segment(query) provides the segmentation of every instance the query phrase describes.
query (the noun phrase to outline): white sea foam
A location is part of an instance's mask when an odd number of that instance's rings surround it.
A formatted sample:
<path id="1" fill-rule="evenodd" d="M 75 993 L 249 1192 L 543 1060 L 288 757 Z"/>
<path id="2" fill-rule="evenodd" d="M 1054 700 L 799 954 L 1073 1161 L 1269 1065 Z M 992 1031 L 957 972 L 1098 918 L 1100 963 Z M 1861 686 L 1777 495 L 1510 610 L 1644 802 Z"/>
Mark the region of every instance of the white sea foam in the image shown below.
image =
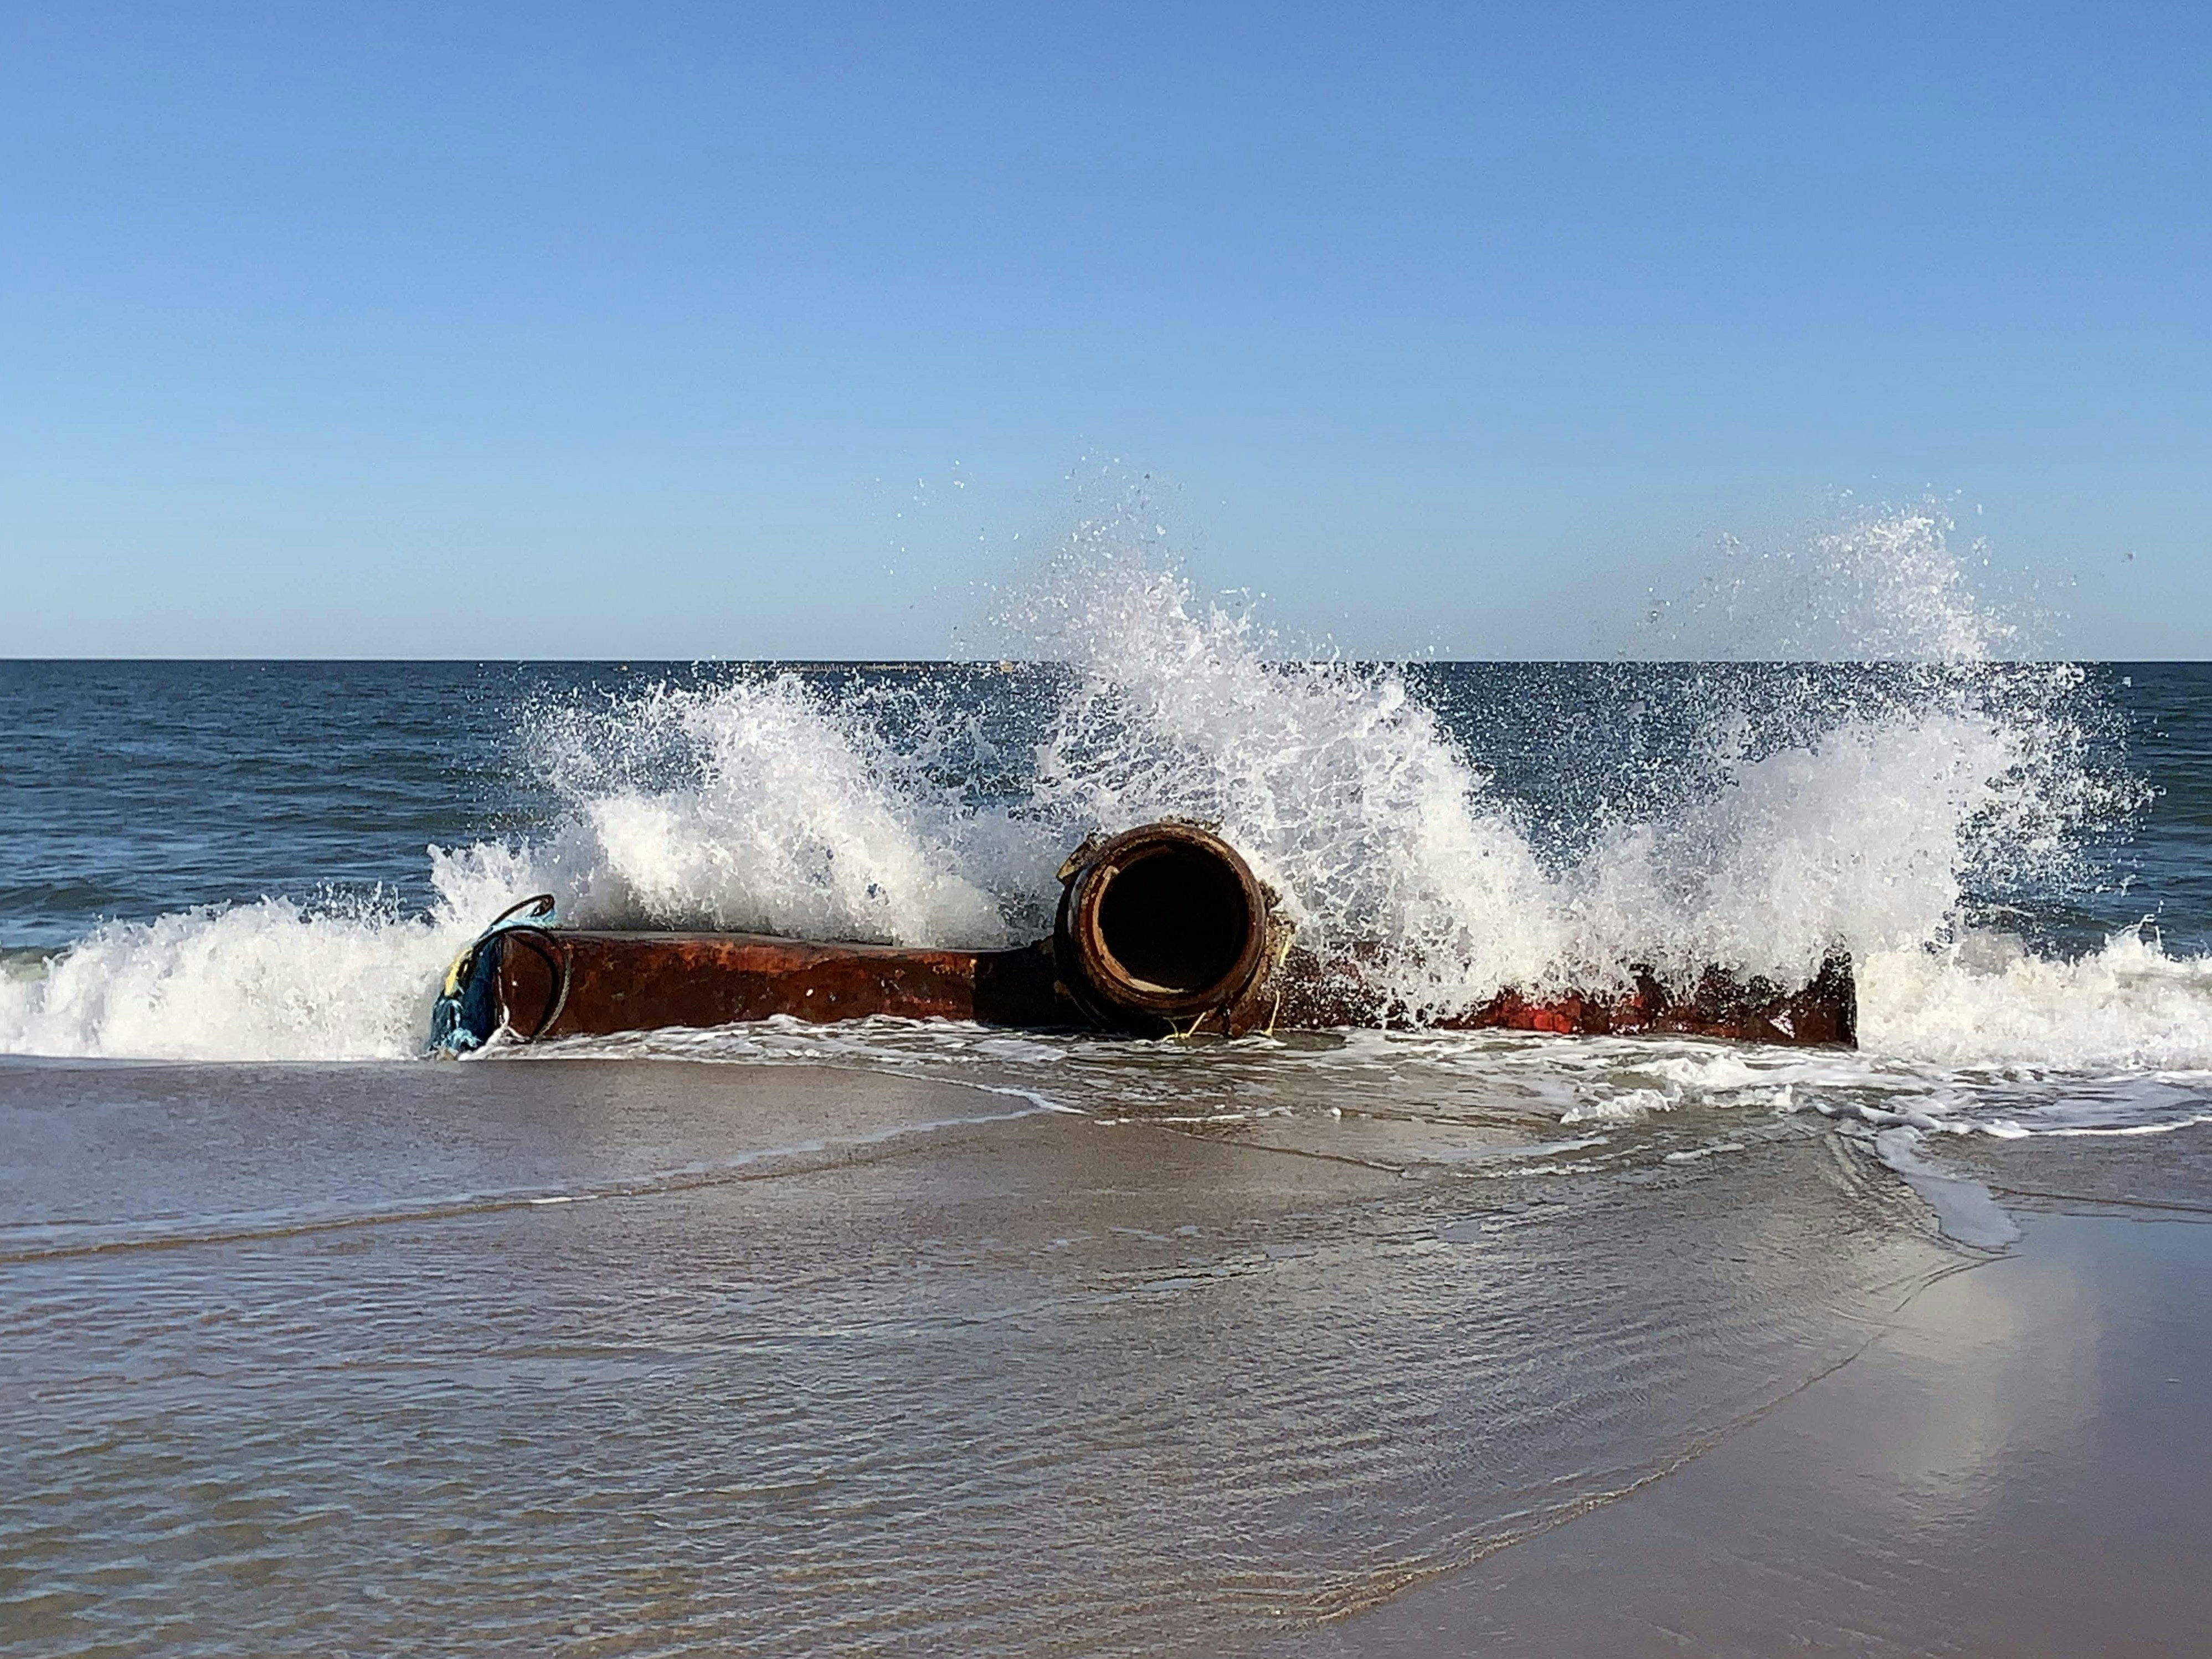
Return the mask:
<path id="1" fill-rule="evenodd" d="M 568 815 L 550 836 L 523 851 L 472 849 L 453 861 L 482 863 L 488 876 L 504 858 L 526 866 L 506 875 L 556 892 L 567 919 L 582 925 L 702 927 L 915 945 L 996 945 L 1008 939 L 999 904 L 961 866 L 975 860 L 976 826 L 954 792 L 930 784 L 924 757 L 891 744 L 860 707 L 842 706 L 787 674 L 744 678 L 706 690 L 656 688 L 610 709 L 564 708 L 539 714 L 529 734 L 538 763 L 569 802 Z"/>
<path id="2" fill-rule="evenodd" d="M 1472 994 L 1541 974 L 1564 953 L 1569 925 L 1528 838 L 1431 709 L 1412 696 L 1397 672 L 1334 662 L 1274 661 L 1277 642 L 1241 610 L 1199 599 L 1184 577 L 1121 548 L 1093 526 L 1028 594 L 1016 617 L 1036 649 L 1071 665 L 1075 679 L 1039 756 L 1030 811 L 1059 826 L 1064 840 L 1177 812 L 1214 821 L 1278 891 L 1308 944 L 1388 940 L 1409 1006 L 1462 1006 Z"/>
<path id="3" fill-rule="evenodd" d="M 918 944 L 995 945 L 1044 926 L 1055 861 L 1083 834 L 1174 813 L 1216 820 L 1276 889 L 1307 944 L 1378 941 L 1408 1006 L 1459 1007 L 1504 984 L 1604 977 L 1632 961 L 1686 974 L 1711 961 L 1790 980 L 1843 948 L 1857 962 L 1863 1050 L 1857 1056 L 1651 1044 L 1541 1045 L 1455 1036 L 1258 1055 L 1286 1090 L 1321 1071 L 1508 1094 L 1571 1121 L 1615 1122 L 1690 1103 L 1790 1109 L 1852 1102 L 1911 1122 L 2094 1128 L 2174 1121 L 2196 1085 L 2149 1079 L 2212 1069 L 2212 966 L 2130 933 L 2074 961 L 2052 960 L 1971 925 L 1965 895 L 2063 878 L 2084 830 L 2125 809 L 2130 788 L 2087 763 L 2095 717 L 2073 669 L 1998 665 L 2006 631 L 1976 609 L 1938 518 L 1870 518 L 1768 561 L 1731 550 L 1725 583 L 1702 602 L 1741 643 L 1761 610 L 1791 620 L 1768 650 L 1804 645 L 1802 617 L 1825 605 L 1849 611 L 1850 629 L 1812 645 L 1920 662 L 1837 699 L 1814 686 L 1784 706 L 1747 710 L 1716 698 L 1661 804 L 1591 825 L 1578 856 L 1550 854 L 1401 672 L 1337 661 L 1294 661 L 1244 606 L 1211 600 L 1102 520 L 1003 610 L 1013 647 L 1064 665 L 1035 756 L 991 755 L 975 708 L 878 688 L 838 694 L 778 673 L 537 710 L 520 739 L 565 807 L 543 834 L 429 852 L 437 900 L 428 915 L 280 901 L 102 927 L 39 970 L 0 975 L 0 1051 L 73 1055 L 308 1060 L 404 1056 L 418 1051 L 437 977 L 452 954 L 513 896 L 546 889 L 578 924 L 711 927 Z M 879 1027 L 775 1039 L 811 1053 L 835 1042 L 886 1063 L 949 1064 L 947 1042 Z M 1066 1070 L 1051 1042 L 1001 1052 L 969 1042 L 959 1064 Z M 2080 1079 L 2124 1079 L 2085 1105 Z M 987 765 L 1019 787 L 975 788 Z M 1122 1064 L 1118 1087 L 1152 1087 Z"/>
<path id="4" fill-rule="evenodd" d="M 312 1060 L 398 1058 L 420 1050 L 440 973 L 475 927 L 457 919 L 404 918 L 374 911 L 312 910 L 278 898 L 225 909 L 171 913 L 146 923 L 110 922 L 51 960 L 39 975 L 0 980 L 0 1052 L 53 1055 L 197 1060 Z"/>
<path id="5" fill-rule="evenodd" d="M 1980 935 L 1942 949 L 1902 948 L 1870 954 L 1859 969 L 1861 1041 L 1868 1050 L 1948 1070 L 2012 1071 L 2032 1074 L 2154 1073 L 2212 1069 L 2212 958 L 2170 957 L 2154 939 L 2130 931 L 2075 960 L 2062 961 L 2035 954 L 2008 937 Z"/>

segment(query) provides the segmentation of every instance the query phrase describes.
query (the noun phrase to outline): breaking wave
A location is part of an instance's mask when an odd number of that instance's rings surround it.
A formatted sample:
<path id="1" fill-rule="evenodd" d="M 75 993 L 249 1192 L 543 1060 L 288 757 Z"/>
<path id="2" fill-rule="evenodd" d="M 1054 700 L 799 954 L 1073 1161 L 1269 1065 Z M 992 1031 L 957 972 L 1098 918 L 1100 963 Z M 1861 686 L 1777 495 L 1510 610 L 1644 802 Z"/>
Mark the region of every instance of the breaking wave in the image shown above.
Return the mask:
<path id="1" fill-rule="evenodd" d="M 67 950 L 46 959 L 17 958 L 0 981 L 0 1052 L 40 1055 L 188 1060 L 337 1060 L 400 1057 L 418 1051 L 443 968 L 479 926 L 475 908 L 442 901 L 435 916 L 406 916 L 392 908 L 348 902 L 311 906 L 277 897 L 228 908 L 178 911 L 148 922 L 108 921 Z"/>
<path id="2" fill-rule="evenodd" d="M 1978 606 L 1940 514 L 1868 515 L 1772 556 L 1734 549 L 1656 643 L 1714 657 L 1851 656 L 1880 666 L 1702 676 L 1664 712 L 1622 696 L 1618 766 L 1588 776 L 1571 742 L 1541 761 L 1578 805 L 1546 816 L 1440 714 L 1416 671 L 1292 657 L 1245 605 L 1205 599 L 1109 515 L 1088 526 L 1001 611 L 1011 650 L 1046 666 L 836 682 L 776 672 L 532 710 L 519 743 L 562 805 L 543 833 L 429 851 L 435 899 L 428 909 L 280 900 L 102 926 L 58 956 L 0 972 L 0 1051 L 61 1055 L 334 1060 L 414 1054 L 445 963 L 513 896 L 550 890 L 576 924 L 717 927 L 918 944 L 996 945 L 1041 932 L 1058 861 L 1081 836 L 1174 813 L 1216 821 L 1275 889 L 1307 943 L 1379 942 L 1408 1006 L 1461 1007 L 1504 984 L 1604 980 L 1632 962 L 1683 975 L 1710 962 L 1800 980 L 1839 948 L 1858 963 L 1863 1068 L 2105 1073 L 2212 1069 L 2212 966 L 2130 932 L 2070 954 L 2013 937 L 1993 921 L 2085 879 L 2084 842 L 2125 824 L 2143 789 L 2104 762 L 2106 715 L 2073 666 L 2003 661 L 2017 639 Z"/>

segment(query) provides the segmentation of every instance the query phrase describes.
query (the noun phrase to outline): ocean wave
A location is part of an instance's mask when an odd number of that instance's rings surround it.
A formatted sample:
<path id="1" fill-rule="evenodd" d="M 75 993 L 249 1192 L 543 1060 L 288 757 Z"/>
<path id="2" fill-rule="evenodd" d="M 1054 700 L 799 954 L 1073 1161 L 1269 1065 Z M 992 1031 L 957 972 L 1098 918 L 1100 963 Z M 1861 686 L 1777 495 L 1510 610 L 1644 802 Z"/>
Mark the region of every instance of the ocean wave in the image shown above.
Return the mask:
<path id="1" fill-rule="evenodd" d="M 428 850 L 435 901 L 420 915 L 373 902 L 264 901 L 100 925 L 69 949 L 0 971 L 0 1052 L 198 1060 L 393 1060 L 416 1054 L 446 963 L 514 896 L 548 890 L 575 925 L 719 928 L 921 945 L 997 946 L 1045 930 L 1056 861 L 1083 835 L 1172 814 L 1215 821 L 1278 893 L 1307 945 L 1371 944 L 1407 1007 L 1462 1008 L 1505 985 L 1601 981 L 1632 962 L 1686 977 L 1707 963 L 1801 980 L 1840 948 L 1858 963 L 1862 1053 L 1832 1084 L 1859 1088 L 1891 1066 L 1924 1091 L 1946 1079 L 2176 1073 L 2212 1067 L 2212 965 L 2130 933 L 2069 960 L 1975 925 L 1976 901 L 2068 880 L 2086 837 L 2124 820 L 2141 785 L 2091 761 L 2100 712 L 2075 668 L 1998 662 L 2004 630 L 1978 612 L 1941 523 L 1924 514 L 1871 517 L 1781 569 L 1789 615 L 1808 568 L 1850 588 L 1856 647 L 1919 657 L 1850 683 L 1797 681 L 1757 708 L 1715 693 L 1686 736 L 1656 759 L 1649 799 L 1596 808 L 1567 852 L 1546 839 L 1400 669 L 1293 659 L 1245 606 L 1201 599 L 1186 576 L 1093 523 L 1006 607 L 1000 623 L 1053 670 L 1002 680 L 1004 695 L 1048 698 L 1013 754 L 974 682 L 822 684 L 780 672 L 532 708 L 517 740 L 561 807 L 540 833 Z M 1556 1100 L 1559 1113 L 1620 1118 L 1673 1103 L 1665 1081 Z M 1722 608 L 1736 625 L 1751 600 L 1740 568 Z"/>

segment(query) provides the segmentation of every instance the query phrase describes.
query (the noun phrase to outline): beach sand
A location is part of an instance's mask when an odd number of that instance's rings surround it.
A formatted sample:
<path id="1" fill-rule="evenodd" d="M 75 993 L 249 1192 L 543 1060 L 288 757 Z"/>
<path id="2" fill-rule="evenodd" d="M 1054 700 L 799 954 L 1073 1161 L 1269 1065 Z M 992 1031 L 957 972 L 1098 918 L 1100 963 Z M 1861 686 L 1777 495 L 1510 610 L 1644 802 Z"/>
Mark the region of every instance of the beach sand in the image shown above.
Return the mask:
<path id="1" fill-rule="evenodd" d="M 0 1065 L 0 1621 L 21 1654 L 316 1650 L 1097 1653 L 2187 1650 L 2205 1625 L 2207 1230 L 2171 1206 L 2203 1188 L 2191 1133 L 2058 1149 L 1963 1142 L 1951 1162 L 2019 1208 L 2026 1236 L 2004 1255 L 1952 1243 L 1866 1139 L 1818 1118 L 1687 1112 L 1544 1148 L 1528 1127 L 1311 1115 L 1213 1125 L 1074 1116 L 1004 1092 L 837 1067 L 549 1060 L 425 1066 Z M 2006 1196 L 2033 1183 L 2099 1200 Z"/>
<path id="2" fill-rule="evenodd" d="M 1285 1651 L 1318 1655 L 1776 1653 L 2087 1655 L 2203 1653 L 2212 1650 L 2212 1231 L 2207 1218 L 2138 1213 L 2034 1213 L 2010 1255 L 1943 1279 L 1919 1294 L 1867 1350 L 1663 1480 Z"/>

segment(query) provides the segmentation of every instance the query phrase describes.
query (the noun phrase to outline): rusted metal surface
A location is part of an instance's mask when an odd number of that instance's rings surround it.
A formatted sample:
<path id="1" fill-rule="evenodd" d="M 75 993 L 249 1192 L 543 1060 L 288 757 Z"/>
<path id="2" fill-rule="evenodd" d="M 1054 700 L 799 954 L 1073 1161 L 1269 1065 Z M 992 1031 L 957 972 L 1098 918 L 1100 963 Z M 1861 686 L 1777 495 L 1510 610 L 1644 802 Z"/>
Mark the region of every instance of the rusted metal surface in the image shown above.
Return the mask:
<path id="1" fill-rule="evenodd" d="M 1062 990 L 1094 1027 L 1154 1035 L 1206 1030 L 1237 1035 L 1267 1024 L 1273 1013 L 1275 984 L 1291 933 L 1275 910 L 1275 895 L 1257 879 L 1237 849 L 1203 827 L 1170 820 L 1084 843 L 1058 872 L 1063 889 L 1050 947 Z"/>
<path id="2" fill-rule="evenodd" d="M 1516 989 L 1502 990 L 1476 1009 L 1411 1012 L 1380 994 L 1358 963 L 1325 963 L 1304 952 L 1293 951 L 1281 975 L 1278 1029 L 1421 1026 L 1447 1030 L 1498 1029 L 1573 1035 L 1679 1034 L 1803 1046 L 1856 1045 L 1856 1008 L 1855 982 L 1848 958 L 1831 957 L 1812 983 L 1792 989 L 1757 976 L 1746 980 L 1720 968 L 1707 968 L 1689 994 L 1678 994 L 1646 970 L 1632 970 L 1627 988 L 1608 993 L 1565 989 L 1537 995 Z"/>
<path id="3" fill-rule="evenodd" d="M 677 1027 L 702 1028 L 787 1016 L 818 1024 L 873 1015 L 1157 1035 L 1418 1025 L 1573 1034 L 1672 1033 L 1802 1045 L 1855 1043 L 1856 996 L 1848 959 L 1832 958 L 1811 984 L 1793 989 L 1709 968 L 1688 993 L 1674 992 L 1648 971 L 1631 971 L 1625 988 L 1607 992 L 1504 990 L 1473 1010 L 1411 1010 L 1388 996 L 1370 953 L 1325 959 L 1291 946 L 1291 929 L 1237 851 L 1203 827 L 1170 822 L 1085 843 L 1061 869 L 1062 895 L 1054 936 L 1017 949 L 975 951 L 811 942 L 757 935 L 578 931 L 527 924 L 495 927 L 456 963 L 434 1021 L 433 1045 L 454 1050 L 474 1047 L 501 1029 L 524 1041 Z"/>
<path id="4" fill-rule="evenodd" d="M 531 929 L 503 931 L 486 941 L 501 1024 L 518 1035 L 546 1038 L 672 1027 L 706 1027 L 786 1016 L 821 1024 L 869 1015 L 968 1020 L 1006 1025 L 1081 1025 L 1085 1018 L 1073 1003 L 1055 996 L 1049 953 L 1039 945 L 1012 951 L 972 952 L 817 943 L 736 934 L 610 933 Z"/>

